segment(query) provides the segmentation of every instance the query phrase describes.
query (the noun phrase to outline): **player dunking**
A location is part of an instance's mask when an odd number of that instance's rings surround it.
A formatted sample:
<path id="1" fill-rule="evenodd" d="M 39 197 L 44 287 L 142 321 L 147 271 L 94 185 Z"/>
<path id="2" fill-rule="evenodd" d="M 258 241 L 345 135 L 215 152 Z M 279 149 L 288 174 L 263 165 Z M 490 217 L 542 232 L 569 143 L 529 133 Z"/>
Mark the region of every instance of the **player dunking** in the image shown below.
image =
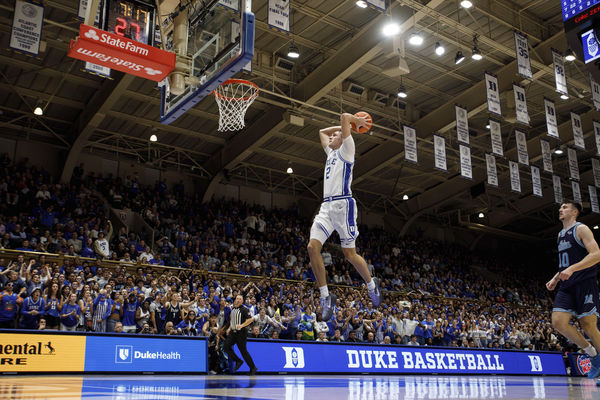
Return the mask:
<path id="1" fill-rule="evenodd" d="M 587 377 L 594 379 L 600 375 L 600 333 L 597 327 L 598 308 L 600 303 L 597 276 L 598 263 L 600 259 L 600 250 L 589 227 L 576 221 L 582 207 L 578 203 L 567 201 L 562 204 L 559 210 L 559 218 L 563 224 L 563 228 L 558 235 L 559 272 L 546 284 L 547 290 L 553 290 L 559 283 L 559 288 L 556 295 L 552 312 L 552 325 L 563 335 L 582 349 L 590 356 L 592 365 Z M 570 324 L 571 316 L 576 316 L 582 329 L 591 340 L 591 345 L 580 332 Z"/>
<path id="2" fill-rule="evenodd" d="M 308 250 L 311 266 L 316 278 L 320 291 L 320 304 L 322 308 L 322 319 L 327 322 L 331 317 L 336 300 L 336 296 L 329 293 L 327 285 L 325 268 L 321 253 L 322 246 L 335 229 L 340 237 L 342 250 L 345 257 L 355 268 L 367 284 L 369 294 L 375 307 L 379 306 L 381 299 L 378 280 L 371 277 L 364 258 L 356 253 L 355 241 L 359 233 L 356 224 L 357 209 L 355 201 L 352 197 L 351 186 L 355 154 L 355 144 L 351 134 L 351 122 L 359 128 L 366 125 L 366 120 L 344 112 L 340 117 L 340 126 L 334 126 L 320 130 L 319 135 L 322 146 L 327 156 L 324 174 L 324 198 L 318 214 L 314 219 L 311 229 Z"/>

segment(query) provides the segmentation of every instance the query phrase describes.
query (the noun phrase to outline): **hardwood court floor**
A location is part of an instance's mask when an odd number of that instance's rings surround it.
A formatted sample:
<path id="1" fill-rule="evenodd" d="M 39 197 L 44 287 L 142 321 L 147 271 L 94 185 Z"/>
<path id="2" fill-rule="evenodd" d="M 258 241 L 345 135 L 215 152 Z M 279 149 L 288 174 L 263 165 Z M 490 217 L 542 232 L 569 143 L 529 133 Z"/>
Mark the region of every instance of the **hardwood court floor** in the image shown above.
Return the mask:
<path id="1" fill-rule="evenodd" d="M 323 400 L 345 399 L 350 400 L 472 399 L 600 399 L 600 391 L 595 381 L 584 378 L 557 377 L 465 376 L 420 376 L 416 375 L 388 376 L 359 375 L 311 376 L 292 375 L 226 376 L 123 375 L 18 376 L 0 375 L 0 400 L 70 399 L 129 400 L 180 400 L 215 399 Z"/>

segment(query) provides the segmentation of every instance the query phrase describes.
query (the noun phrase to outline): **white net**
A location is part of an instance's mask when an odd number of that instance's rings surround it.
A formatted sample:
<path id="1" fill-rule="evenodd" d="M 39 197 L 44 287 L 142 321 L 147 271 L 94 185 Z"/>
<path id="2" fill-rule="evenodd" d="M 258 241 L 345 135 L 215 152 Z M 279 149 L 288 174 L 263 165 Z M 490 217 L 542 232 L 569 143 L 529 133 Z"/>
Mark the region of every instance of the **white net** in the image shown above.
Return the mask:
<path id="1" fill-rule="evenodd" d="M 218 128 L 219 132 L 240 130 L 244 128 L 244 118 L 247 110 L 258 95 L 258 87 L 253 83 L 248 81 L 231 79 L 226 81 L 221 85 L 215 89 L 214 93 L 218 106 L 220 115 Z"/>

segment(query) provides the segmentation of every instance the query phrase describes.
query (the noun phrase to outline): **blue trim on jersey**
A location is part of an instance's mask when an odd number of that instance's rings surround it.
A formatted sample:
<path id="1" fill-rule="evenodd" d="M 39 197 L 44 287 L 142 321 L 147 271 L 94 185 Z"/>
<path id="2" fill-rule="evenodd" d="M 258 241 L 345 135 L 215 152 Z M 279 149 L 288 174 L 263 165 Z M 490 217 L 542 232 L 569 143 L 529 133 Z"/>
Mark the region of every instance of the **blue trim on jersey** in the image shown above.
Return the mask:
<path id="1" fill-rule="evenodd" d="M 351 165 L 355 164 L 352 162 L 347 161 L 342 157 L 341 152 L 342 151 L 338 150 L 338 155 L 341 160 L 345 163 Z"/>
<path id="2" fill-rule="evenodd" d="M 323 202 L 327 202 L 346 199 L 353 197 L 350 195 L 338 195 L 336 196 L 331 196 L 323 198 Z"/>
<path id="3" fill-rule="evenodd" d="M 317 225 L 327 236 L 328 237 L 331 235 L 329 234 L 324 226 L 318 222 L 316 223 Z"/>
<path id="4" fill-rule="evenodd" d="M 350 227 L 355 225 L 354 224 L 354 199 L 348 199 L 347 201 L 348 205 L 347 214 L 347 229 L 349 236 L 354 238 L 355 234 L 351 231 Z"/>
<path id="5" fill-rule="evenodd" d="M 575 240 L 580 246 L 585 248 L 585 246 L 578 237 L 577 234 L 577 229 L 576 229 L 579 225 L 583 225 L 579 222 L 578 222 L 574 224 L 573 236 Z"/>
<path id="6" fill-rule="evenodd" d="M 345 163 L 344 168 L 344 174 L 343 187 L 342 194 L 345 195 L 349 195 L 350 193 L 350 187 L 349 183 L 352 171 L 352 165 L 350 164 Z"/>
<path id="7" fill-rule="evenodd" d="M 579 314 L 578 313 L 577 318 L 580 318 L 586 316 L 594 315 L 598 316 L 598 313 L 596 307 L 595 307 L 590 311 L 585 313 Z"/>
<path id="8" fill-rule="evenodd" d="M 561 308 L 553 308 L 552 311 L 555 312 L 566 312 L 576 316 L 578 314 L 575 311 Z"/>

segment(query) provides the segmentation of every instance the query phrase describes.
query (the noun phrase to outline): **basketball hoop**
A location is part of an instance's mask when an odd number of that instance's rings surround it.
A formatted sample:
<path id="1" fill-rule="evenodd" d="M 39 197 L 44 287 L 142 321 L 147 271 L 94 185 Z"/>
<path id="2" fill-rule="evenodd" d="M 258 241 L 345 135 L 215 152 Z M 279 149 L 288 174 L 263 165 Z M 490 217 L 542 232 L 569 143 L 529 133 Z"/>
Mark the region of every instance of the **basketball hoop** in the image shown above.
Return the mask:
<path id="1" fill-rule="evenodd" d="M 214 90 L 214 94 L 218 105 L 220 115 L 219 122 L 219 132 L 240 130 L 244 128 L 244 119 L 246 111 L 258 95 L 259 89 L 257 85 L 247 80 L 233 79 L 229 79 Z"/>

